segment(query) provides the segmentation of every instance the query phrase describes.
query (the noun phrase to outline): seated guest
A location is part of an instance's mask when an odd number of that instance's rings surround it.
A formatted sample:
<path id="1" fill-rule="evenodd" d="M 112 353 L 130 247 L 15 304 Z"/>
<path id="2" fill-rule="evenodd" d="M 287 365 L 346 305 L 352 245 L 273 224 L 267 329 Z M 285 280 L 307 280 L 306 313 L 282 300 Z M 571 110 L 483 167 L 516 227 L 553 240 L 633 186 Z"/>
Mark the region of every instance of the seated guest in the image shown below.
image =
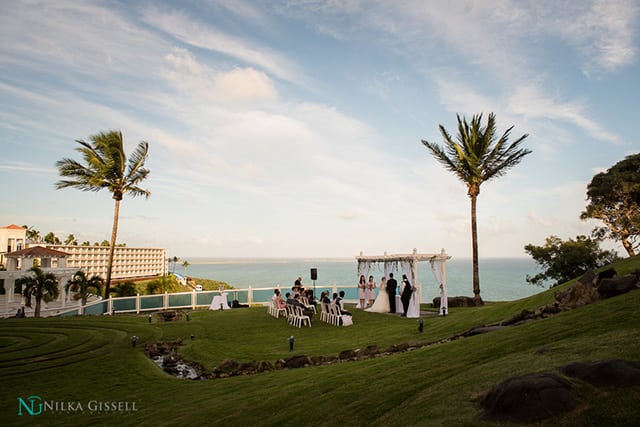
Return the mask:
<path id="1" fill-rule="evenodd" d="M 345 294 L 344 291 L 340 291 L 340 294 L 334 293 L 334 303 L 338 306 L 340 310 L 340 314 L 345 315 L 351 316 L 353 315 L 349 312 L 343 309 L 343 298 Z"/>
<path id="2" fill-rule="evenodd" d="M 303 304 L 300 300 L 300 295 L 295 295 L 292 303 L 290 303 L 292 305 L 301 308 L 304 315 L 311 317 L 315 312 L 316 311 L 310 308 L 309 308 Z M 289 305 L 289 299 L 287 302 Z"/>
<path id="3" fill-rule="evenodd" d="M 321 295 L 320 299 L 322 303 L 330 304 L 332 302 L 330 298 L 329 297 L 329 291 L 323 291 L 321 294 Z"/>
<path id="4" fill-rule="evenodd" d="M 286 299 L 286 304 L 293 305 L 294 305 L 294 298 L 291 293 L 287 292 L 285 295 Z"/>
<path id="5" fill-rule="evenodd" d="M 282 309 L 283 307 L 284 309 L 286 304 L 284 300 L 282 299 L 281 294 L 279 289 L 275 289 L 274 292 L 272 299 L 275 303 L 277 308 Z"/>

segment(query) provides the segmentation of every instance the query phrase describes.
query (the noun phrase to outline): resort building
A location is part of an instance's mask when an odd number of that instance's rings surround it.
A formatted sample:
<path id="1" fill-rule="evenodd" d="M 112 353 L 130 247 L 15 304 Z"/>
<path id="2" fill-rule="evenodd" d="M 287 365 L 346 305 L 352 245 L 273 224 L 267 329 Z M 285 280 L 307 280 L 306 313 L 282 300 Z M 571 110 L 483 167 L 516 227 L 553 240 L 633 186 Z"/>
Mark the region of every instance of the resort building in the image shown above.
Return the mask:
<path id="1" fill-rule="evenodd" d="M 0 269 L 6 269 L 7 263 L 6 255 L 9 253 L 20 250 L 26 247 L 26 229 L 20 226 L 13 224 L 1 227 L 0 228 Z"/>
<path id="2" fill-rule="evenodd" d="M 57 300 L 50 303 L 53 307 L 65 307 L 68 299 L 65 289 L 65 285 L 73 276 L 78 269 L 67 267 L 68 254 L 63 252 L 38 246 L 28 248 L 6 253 L 6 270 L 0 271 L 1 296 L 0 300 L 2 317 L 12 315 L 16 309 L 25 304 L 22 294 L 23 289 L 20 285 L 16 285 L 16 280 L 31 274 L 30 269 L 35 266 L 40 268 L 44 274 L 53 273 L 57 279 L 60 292 Z M 49 308 L 45 305 L 44 311 Z"/>
<path id="3" fill-rule="evenodd" d="M 45 272 L 52 272 L 57 276 L 61 290 L 58 301 L 64 306 L 68 297 L 63 293 L 62 289 L 75 272 L 82 269 L 88 277 L 97 275 L 105 279 L 109 257 L 109 246 L 55 245 L 39 242 L 28 242 L 26 236 L 27 230 L 23 227 L 13 224 L 8 226 L 0 227 L 0 311 L 7 315 L 15 304 L 21 304 L 22 298 L 20 290 L 15 288 L 15 280 L 26 275 L 30 267 L 37 266 Z M 114 250 L 114 255 L 111 279 L 115 282 L 158 277 L 168 273 L 168 261 L 165 248 L 140 248 L 117 246 Z"/>
<path id="4" fill-rule="evenodd" d="M 119 281 L 158 277 L 168 272 L 168 262 L 165 248 L 137 248 L 122 246 L 115 246 L 111 281 Z M 37 244 L 47 248 L 67 253 L 66 265 L 71 268 L 82 269 L 88 277 L 95 275 L 106 278 L 107 267 L 109 258 L 109 246 L 101 246 L 61 245 Z"/>

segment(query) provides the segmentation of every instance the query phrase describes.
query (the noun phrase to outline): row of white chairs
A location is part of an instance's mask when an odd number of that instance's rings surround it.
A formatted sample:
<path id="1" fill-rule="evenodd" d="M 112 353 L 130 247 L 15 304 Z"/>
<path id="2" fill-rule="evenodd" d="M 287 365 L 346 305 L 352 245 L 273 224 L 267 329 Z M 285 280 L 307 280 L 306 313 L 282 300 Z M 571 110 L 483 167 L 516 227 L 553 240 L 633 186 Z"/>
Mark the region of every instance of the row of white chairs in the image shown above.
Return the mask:
<path id="1" fill-rule="evenodd" d="M 310 316 L 304 314 L 301 307 L 294 306 L 287 303 L 286 307 L 288 322 L 292 325 L 300 328 L 306 324 L 307 326 L 311 327 L 311 320 Z"/>
<path id="2" fill-rule="evenodd" d="M 340 308 L 337 304 L 333 303 L 321 303 L 322 307 L 321 314 L 321 321 L 337 326 L 341 326 L 342 316 Z"/>
<path id="3" fill-rule="evenodd" d="M 287 312 L 285 308 L 280 308 L 275 301 L 272 300 L 268 307 L 268 314 L 276 318 L 277 318 L 281 315 L 285 317 L 287 317 Z"/>

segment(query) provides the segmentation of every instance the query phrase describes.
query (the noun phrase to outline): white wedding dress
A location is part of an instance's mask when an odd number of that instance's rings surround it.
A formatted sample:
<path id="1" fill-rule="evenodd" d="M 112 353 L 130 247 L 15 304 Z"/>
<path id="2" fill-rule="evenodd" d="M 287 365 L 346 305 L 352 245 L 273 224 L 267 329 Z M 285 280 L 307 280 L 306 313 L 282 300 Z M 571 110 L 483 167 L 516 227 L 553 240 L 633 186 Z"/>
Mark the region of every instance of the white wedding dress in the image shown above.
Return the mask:
<path id="1" fill-rule="evenodd" d="M 388 295 L 386 291 L 386 284 L 381 284 L 379 288 L 379 293 L 375 300 L 373 305 L 365 310 L 369 312 L 384 313 L 388 313 L 390 310 L 389 300 Z"/>

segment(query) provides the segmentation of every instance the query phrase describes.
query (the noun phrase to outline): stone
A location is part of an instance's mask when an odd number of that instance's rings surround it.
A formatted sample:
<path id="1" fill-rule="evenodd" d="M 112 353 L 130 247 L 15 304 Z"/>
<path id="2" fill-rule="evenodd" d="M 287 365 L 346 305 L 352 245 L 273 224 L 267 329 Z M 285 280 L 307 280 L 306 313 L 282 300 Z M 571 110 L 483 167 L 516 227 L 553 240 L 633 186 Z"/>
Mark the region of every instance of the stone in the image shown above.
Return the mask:
<path id="1" fill-rule="evenodd" d="M 577 281 L 578 282 L 584 284 L 584 285 L 595 286 L 596 282 L 599 277 L 593 269 L 590 269 L 581 276 Z"/>
<path id="2" fill-rule="evenodd" d="M 285 360 L 285 364 L 284 367 L 289 369 L 302 368 L 310 365 L 311 363 L 308 357 L 303 355 L 297 355 L 299 356 L 294 356 Z"/>
<path id="3" fill-rule="evenodd" d="M 230 359 L 224 359 L 215 369 L 215 371 L 220 373 L 227 374 L 238 371 L 238 370 L 240 366 L 238 362 L 234 360 Z"/>
<path id="4" fill-rule="evenodd" d="M 310 360 L 313 365 L 322 365 L 325 361 L 325 357 L 321 355 L 319 356 L 312 356 L 311 355 Z"/>
<path id="5" fill-rule="evenodd" d="M 341 360 L 353 359 L 357 357 L 357 352 L 353 350 L 345 350 L 341 352 L 340 352 L 338 357 Z"/>
<path id="6" fill-rule="evenodd" d="M 556 292 L 555 298 L 562 311 L 573 309 L 582 306 L 590 304 L 601 299 L 602 299 L 597 289 L 593 288 L 591 285 L 578 282 L 576 282 L 573 286 L 566 290 Z"/>
<path id="7" fill-rule="evenodd" d="M 634 275 L 626 275 L 626 276 L 604 279 L 599 282 L 597 289 L 598 293 L 605 298 L 609 298 L 615 296 L 623 294 L 632 290 L 636 289 L 638 282 L 638 278 Z"/>
<path id="8" fill-rule="evenodd" d="M 559 368 L 559 372 L 570 377 L 579 379 L 599 388 L 606 387 L 617 387 L 619 388 L 640 385 L 640 363 L 618 359 L 610 359 L 593 362 L 575 362 Z"/>
<path id="9" fill-rule="evenodd" d="M 274 370 L 275 368 L 274 364 L 269 361 L 261 361 L 258 363 L 257 370 L 259 372 L 265 372 Z"/>
<path id="10" fill-rule="evenodd" d="M 580 402 L 574 395 L 570 381 L 552 373 L 536 373 L 510 378 L 493 387 L 484 397 L 480 404 L 482 409 L 481 418 L 494 421 L 524 423 L 531 423 L 570 411 Z"/>

